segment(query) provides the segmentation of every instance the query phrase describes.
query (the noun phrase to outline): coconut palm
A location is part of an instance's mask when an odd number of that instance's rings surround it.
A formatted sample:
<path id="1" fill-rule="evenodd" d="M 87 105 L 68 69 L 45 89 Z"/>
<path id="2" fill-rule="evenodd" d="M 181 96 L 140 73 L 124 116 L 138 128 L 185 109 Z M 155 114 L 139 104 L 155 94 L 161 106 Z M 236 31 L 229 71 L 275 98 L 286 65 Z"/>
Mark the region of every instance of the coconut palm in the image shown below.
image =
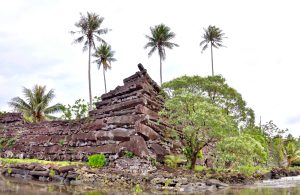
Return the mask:
<path id="1" fill-rule="evenodd" d="M 166 55 L 165 48 L 172 49 L 173 49 L 174 46 L 178 47 L 179 45 L 169 41 L 172 40 L 174 37 L 175 39 L 175 33 L 170 31 L 172 30 L 167 26 L 163 24 L 159 24 L 154 27 L 150 27 L 151 34 L 150 36 L 146 35 L 146 39 L 147 38 L 149 42 L 144 46 L 144 49 L 147 49 L 149 47 L 151 48 L 148 54 L 148 58 L 149 57 L 157 50 L 158 50 L 158 52 L 160 60 L 160 84 L 162 84 L 162 61 L 166 59 Z"/>
<path id="2" fill-rule="evenodd" d="M 96 49 L 95 42 L 95 40 L 105 43 L 105 42 L 100 36 L 100 35 L 105 34 L 110 30 L 106 28 L 102 29 L 100 28 L 104 18 L 94 13 L 91 13 L 87 12 L 87 16 L 85 16 L 81 14 L 80 20 L 74 25 L 80 29 L 79 31 L 71 31 L 71 34 L 79 33 L 81 36 L 75 39 L 73 43 L 82 43 L 84 40 L 84 44 L 83 51 L 89 50 L 88 51 L 88 73 L 89 93 L 89 110 L 93 109 L 92 108 L 92 99 L 91 84 L 90 65 L 91 53 L 91 49 Z"/>
<path id="3" fill-rule="evenodd" d="M 106 69 L 111 69 L 111 62 L 113 62 L 117 60 L 114 58 L 114 54 L 115 52 L 111 50 L 111 46 L 104 43 L 105 44 L 102 44 L 97 48 L 95 53 L 92 55 L 98 59 L 93 62 L 96 62 L 98 66 L 98 69 L 100 69 L 102 64 L 103 69 L 103 73 L 105 89 L 105 93 L 107 93 L 106 81 L 105 72 L 108 70 Z"/>
<path id="4" fill-rule="evenodd" d="M 55 98 L 54 91 L 52 88 L 50 91 L 46 92 L 46 86 L 35 85 L 32 90 L 31 90 L 27 88 L 23 87 L 23 93 L 25 97 L 25 99 L 19 98 L 21 97 L 16 97 L 12 98 L 9 104 L 14 110 L 14 111 L 21 112 L 23 115 L 25 119 L 29 119 L 33 121 L 34 122 L 39 122 L 45 120 L 53 119 L 56 117 L 49 115 L 60 111 L 61 111 L 62 105 L 60 104 L 56 104 L 52 106 L 49 106 L 49 103 Z"/>
<path id="5" fill-rule="evenodd" d="M 204 40 L 200 42 L 200 46 L 204 45 L 202 49 L 202 52 L 208 48 L 209 43 L 210 43 L 211 53 L 212 73 L 212 76 L 214 76 L 213 59 L 213 47 L 217 48 L 222 47 L 223 47 L 222 42 L 223 38 L 228 38 L 223 36 L 225 35 L 222 31 L 222 30 L 215 26 L 208 25 L 210 26 L 206 29 L 204 27 L 204 33 L 202 37 L 203 39 Z"/>

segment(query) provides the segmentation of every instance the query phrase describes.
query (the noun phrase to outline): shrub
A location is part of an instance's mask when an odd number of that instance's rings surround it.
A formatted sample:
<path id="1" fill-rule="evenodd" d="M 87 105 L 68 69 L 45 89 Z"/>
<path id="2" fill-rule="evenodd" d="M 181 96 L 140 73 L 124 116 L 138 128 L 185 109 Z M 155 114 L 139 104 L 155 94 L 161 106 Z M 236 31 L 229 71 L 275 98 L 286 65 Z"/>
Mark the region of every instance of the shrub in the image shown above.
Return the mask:
<path id="1" fill-rule="evenodd" d="M 99 168 L 100 168 L 106 165 L 106 159 L 104 154 L 95 154 L 88 157 L 88 164 L 90 167 Z"/>
<path id="2" fill-rule="evenodd" d="M 164 161 L 168 167 L 172 168 L 176 168 L 177 167 L 179 163 L 183 163 L 187 161 L 182 157 L 184 156 L 176 155 L 168 155 L 166 156 L 165 157 L 165 161 Z"/>

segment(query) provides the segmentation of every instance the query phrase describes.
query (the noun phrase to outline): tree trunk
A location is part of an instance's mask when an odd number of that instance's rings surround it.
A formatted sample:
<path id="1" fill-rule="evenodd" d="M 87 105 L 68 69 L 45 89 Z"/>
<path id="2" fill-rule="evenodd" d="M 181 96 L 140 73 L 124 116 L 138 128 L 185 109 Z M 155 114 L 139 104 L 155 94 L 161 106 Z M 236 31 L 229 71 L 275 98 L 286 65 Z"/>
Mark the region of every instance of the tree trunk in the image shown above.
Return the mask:
<path id="1" fill-rule="evenodd" d="M 162 86 L 162 60 L 161 56 L 159 56 L 160 58 L 160 86 Z"/>
<path id="2" fill-rule="evenodd" d="M 89 90 L 89 110 L 92 110 L 92 99 L 91 84 L 91 76 L 90 72 L 91 66 L 90 68 L 91 53 L 91 44 L 89 44 L 89 51 L 88 66 L 88 74 Z"/>
<path id="3" fill-rule="evenodd" d="M 212 70 L 212 76 L 214 76 L 214 72 L 213 63 L 213 51 L 212 42 L 211 45 L 211 56 Z"/>
<path id="4" fill-rule="evenodd" d="M 197 157 L 198 152 L 193 152 L 191 158 L 191 170 L 194 170 L 195 168 Z"/>
<path id="5" fill-rule="evenodd" d="M 106 81 L 105 72 L 104 65 L 103 67 L 103 75 L 105 88 L 105 93 L 107 93 Z"/>

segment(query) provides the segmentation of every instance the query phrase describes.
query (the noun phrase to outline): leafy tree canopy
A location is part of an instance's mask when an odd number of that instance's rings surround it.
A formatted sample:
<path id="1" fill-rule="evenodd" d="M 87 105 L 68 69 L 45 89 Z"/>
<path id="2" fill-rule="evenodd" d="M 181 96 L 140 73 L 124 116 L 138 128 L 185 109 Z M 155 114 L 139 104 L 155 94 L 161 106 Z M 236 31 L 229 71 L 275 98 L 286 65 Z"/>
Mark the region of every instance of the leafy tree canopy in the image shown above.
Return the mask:
<path id="1" fill-rule="evenodd" d="M 228 115 L 233 117 L 236 123 L 241 127 L 245 127 L 254 126 L 255 119 L 254 112 L 251 108 L 248 108 L 240 93 L 239 93 L 233 88 L 228 85 L 225 80 L 226 79 L 219 75 L 217 76 L 210 76 L 206 77 L 194 76 L 183 76 L 175 79 L 169 82 L 162 84 L 165 90 L 169 97 L 173 97 L 179 94 L 183 94 L 188 92 L 200 97 L 204 97 L 208 99 L 212 103 L 222 108 L 224 112 Z"/>
<path id="2" fill-rule="evenodd" d="M 191 164 L 191 168 L 194 168 L 197 155 L 202 148 L 211 143 L 216 141 L 225 136 L 229 134 L 236 134 L 237 127 L 231 117 L 226 114 L 222 109 L 215 105 L 211 103 L 208 98 L 198 96 L 192 93 L 181 93 L 172 98 L 168 99 L 165 104 L 166 108 L 160 113 L 169 119 L 170 123 L 177 127 L 177 128 L 182 129 L 184 138 L 183 141 L 185 146 L 189 151 L 187 157 Z"/>
<path id="3" fill-rule="evenodd" d="M 266 163 L 268 155 L 265 149 L 261 143 L 248 134 L 242 134 L 242 135 L 230 137 L 227 137 L 218 143 L 217 147 L 216 158 L 215 164 L 219 167 L 232 168 L 236 168 L 242 166 L 252 166 L 256 165 L 260 163 Z"/>

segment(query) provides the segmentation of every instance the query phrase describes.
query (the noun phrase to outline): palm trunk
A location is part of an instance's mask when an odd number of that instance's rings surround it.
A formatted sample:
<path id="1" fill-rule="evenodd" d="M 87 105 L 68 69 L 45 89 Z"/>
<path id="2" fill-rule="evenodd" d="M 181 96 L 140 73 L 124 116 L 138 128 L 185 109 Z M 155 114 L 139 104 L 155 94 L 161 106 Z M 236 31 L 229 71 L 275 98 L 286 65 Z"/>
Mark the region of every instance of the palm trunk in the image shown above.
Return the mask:
<path id="1" fill-rule="evenodd" d="M 103 75 L 105 88 L 105 93 L 107 93 L 106 81 L 105 72 L 104 65 L 103 67 Z"/>
<path id="2" fill-rule="evenodd" d="M 88 66 L 88 74 L 89 90 L 89 110 L 92 110 L 92 99 L 91 84 L 91 76 L 90 72 L 91 66 L 90 68 L 91 53 L 91 44 L 89 44 L 89 51 Z"/>
<path id="3" fill-rule="evenodd" d="M 212 76 L 214 76 L 214 72 L 213 63 L 213 53 L 212 42 L 211 45 L 211 56 L 212 70 Z"/>
<path id="4" fill-rule="evenodd" d="M 160 86 L 162 86 L 162 59 L 160 55 Z"/>

